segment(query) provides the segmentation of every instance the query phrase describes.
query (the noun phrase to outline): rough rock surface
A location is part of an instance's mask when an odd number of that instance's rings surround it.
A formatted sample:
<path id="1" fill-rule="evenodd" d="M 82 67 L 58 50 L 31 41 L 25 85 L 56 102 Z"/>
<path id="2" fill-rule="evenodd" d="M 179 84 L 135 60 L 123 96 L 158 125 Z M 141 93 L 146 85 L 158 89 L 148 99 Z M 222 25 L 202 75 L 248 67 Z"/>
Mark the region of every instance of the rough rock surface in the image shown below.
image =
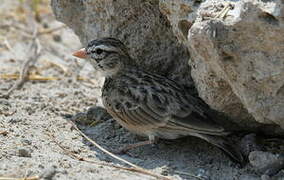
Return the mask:
<path id="1" fill-rule="evenodd" d="M 165 14 L 171 23 L 173 29 L 179 40 L 187 46 L 192 54 L 190 63 L 192 67 L 192 77 L 195 82 L 200 96 L 212 107 L 217 110 L 224 112 L 233 118 L 242 120 L 238 123 L 247 126 L 252 126 L 252 122 L 247 119 L 252 119 L 251 116 L 257 121 L 261 123 L 272 124 L 278 124 L 284 127 L 284 96 L 283 92 L 284 82 L 284 25 L 283 27 L 284 18 L 283 1 L 258 1 L 254 0 L 238 1 L 225 1 L 207 0 L 200 4 L 200 1 L 170 0 L 160 1 L 161 11 Z M 229 12 L 223 17 L 217 16 L 230 2 Z"/>
<path id="2" fill-rule="evenodd" d="M 52 0 L 51 4 L 57 19 L 65 23 L 72 28 L 84 44 L 89 40 L 99 37 L 112 36 L 121 39 L 130 48 L 130 52 L 140 64 L 149 70 L 165 75 L 191 87 L 193 78 L 200 97 L 214 109 L 225 113 L 240 126 L 248 128 L 254 128 L 259 127 L 259 123 L 279 125 L 284 127 L 284 77 L 284 37 L 283 18 L 284 14 L 282 1 L 267 1 L 247 0 L 243 1 L 191 0 L 176 0 L 144 1 L 140 0 L 128 1 L 103 0 L 84 1 Z M 182 46 L 177 42 L 176 38 L 183 44 Z M 191 52 L 191 58 L 187 53 Z M 191 65 L 191 73 L 188 63 Z M 223 11 L 227 7 L 227 11 Z"/>
<path id="3" fill-rule="evenodd" d="M 260 170 L 264 168 L 266 165 L 271 163 L 275 161 L 279 158 L 278 156 L 269 152 L 258 151 L 254 151 L 250 153 L 249 158 L 250 164 L 255 167 L 255 168 Z"/>

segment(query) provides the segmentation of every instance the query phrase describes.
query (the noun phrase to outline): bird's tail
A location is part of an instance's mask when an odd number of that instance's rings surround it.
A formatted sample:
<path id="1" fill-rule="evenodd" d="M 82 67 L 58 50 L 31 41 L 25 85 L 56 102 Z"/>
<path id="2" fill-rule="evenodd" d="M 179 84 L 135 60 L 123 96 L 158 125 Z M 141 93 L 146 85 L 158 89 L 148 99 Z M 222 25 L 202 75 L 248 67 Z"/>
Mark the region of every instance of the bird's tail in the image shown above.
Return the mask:
<path id="1" fill-rule="evenodd" d="M 242 165 L 244 164 L 244 158 L 243 156 L 237 147 L 236 147 L 227 139 L 224 138 L 226 137 L 215 136 L 202 134 L 198 134 L 197 136 L 202 139 L 203 139 L 212 144 L 218 147 L 226 153 L 232 160 L 233 161 Z"/>

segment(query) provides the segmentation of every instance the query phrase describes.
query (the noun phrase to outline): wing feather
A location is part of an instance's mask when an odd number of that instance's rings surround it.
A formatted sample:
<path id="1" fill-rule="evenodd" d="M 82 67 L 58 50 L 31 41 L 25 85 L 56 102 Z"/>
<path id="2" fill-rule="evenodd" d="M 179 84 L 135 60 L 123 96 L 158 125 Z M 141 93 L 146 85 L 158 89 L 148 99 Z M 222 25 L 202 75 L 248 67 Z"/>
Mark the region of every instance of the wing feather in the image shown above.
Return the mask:
<path id="1" fill-rule="evenodd" d="M 151 126 L 152 129 L 167 128 L 177 131 L 206 134 L 217 135 L 221 135 L 225 134 L 224 129 L 211 120 L 210 118 L 206 116 L 207 105 L 197 98 L 190 95 L 175 82 L 160 76 L 155 75 L 150 78 L 148 76 L 141 76 L 137 84 L 132 80 L 131 85 L 126 83 L 122 85 L 120 85 L 117 91 L 112 90 L 115 96 L 125 100 L 125 102 L 119 102 L 119 105 L 113 103 L 119 101 L 117 99 L 109 104 L 113 105 L 116 113 L 119 118 L 124 119 L 133 125 L 146 126 Z M 127 77 L 124 77 L 129 84 Z M 124 91 L 120 90 L 123 86 Z M 130 79 L 133 78 L 131 74 Z M 116 106 L 120 108 L 115 109 Z M 144 79 L 143 77 L 148 77 Z"/>

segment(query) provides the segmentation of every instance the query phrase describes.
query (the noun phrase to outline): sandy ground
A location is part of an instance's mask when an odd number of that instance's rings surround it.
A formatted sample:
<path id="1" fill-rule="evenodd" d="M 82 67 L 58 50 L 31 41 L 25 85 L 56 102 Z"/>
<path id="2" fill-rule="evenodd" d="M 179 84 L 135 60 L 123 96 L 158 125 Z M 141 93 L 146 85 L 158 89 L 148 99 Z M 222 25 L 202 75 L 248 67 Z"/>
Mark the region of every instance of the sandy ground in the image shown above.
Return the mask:
<path id="1" fill-rule="evenodd" d="M 31 71 L 35 74 L 51 78 L 45 81 L 33 80 L 26 82 L 22 88 L 14 91 L 9 99 L 0 98 L 0 137 L 0 177 L 9 177 L 18 178 L 38 176 L 46 179 L 154 179 L 153 177 L 110 167 L 103 165 L 93 164 L 75 159 L 62 150 L 55 141 L 67 150 L 81 157 L 87 158 L 100 162 L 124 166 L 126 165 L 103 153 L 82 137 L 71 125 L 68 118 L 77 113 L 86 111 L 93 106 L 100 106 L 100 88 L 102 80 L 97 78 L 91 67 L 84 62 L 77 62 L 71 55 L 73 50 L 80 48 L 80 42 L 70 29 L 65 28 L 38 37 L 42 48 L 41 55 Z M 221 180 L 244 179 L 259 179 L 259 177 L 249 165 L 241 169 L 229 160 L 220 150 L 196 138 L 189 137 L 173 141 L 160 141 L 156 146 L 146 146 L 132 150 L 128 153 L 120 156 L 130 162 L 152 171 L 157 174 L 165 175 L 173 179 L 206 179 Z M 25 8 L 16 1 L 4 0 L 0 7 L 0 41 L 0 93 L 4 94 L 17 81 L 8 77 L 4 78 L 4 75 L 19 74 L 22 65 L 31 54 L 29 47 L 31 40 L 25 35 L 24 30 L 29 27 Z M 112 119 L 104 116 L 95 118 L 102 120 L 90 126 L 94 118 L 81 119 L 92 121 L 79 126 L 84 133 L 108 150 L 114 150 L 130 143 L 139 142 L 139 138 L 125 130 Z M 42 9 L 41 22 L 36 23 L 40 32 L 62 26 L 62 24 L 55 21 L 48 4 L 43 4 Z M 197 176 L 196 178 L 178 173 L 179 171 Z M 283 179 L 283 172 L 275 179 Z M 100 116 L 96 110 L 93 116 Z"/>

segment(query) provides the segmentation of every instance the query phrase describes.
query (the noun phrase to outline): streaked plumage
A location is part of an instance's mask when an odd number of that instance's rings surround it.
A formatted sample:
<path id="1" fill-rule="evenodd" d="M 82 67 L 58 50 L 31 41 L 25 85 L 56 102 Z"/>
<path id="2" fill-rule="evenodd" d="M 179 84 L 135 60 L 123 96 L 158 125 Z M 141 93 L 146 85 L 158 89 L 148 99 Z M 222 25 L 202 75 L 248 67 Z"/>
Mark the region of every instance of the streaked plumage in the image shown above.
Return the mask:
<path id="1" fill-rule="evenodd" d="M 181 86 L 176 82 L 165 77 L 159 75 L 144 71 L 137 66 L 128 54 L 127 49 L 119 40 L 111 38 L 104 38 L 97 40 L 91 41 L 85 49 L 80 52 L 86 53 L 79 57 L 88 59 L 97 71 L 101 71 L 106 78 L 102 91 L 102 97 L 104 105 L 107 110 L 117 122 L 130 131 L 140 135 L 149 137 L 150 142 L 155 140 L 155 138 L 174 139 L 186 136 L 195 136 L 205 140 L 217 146 L 226 152 L 234 160 L 238 162 L 243 162 L 242 155 L 222 137 L 228 134 L 222 127 L 214 122 L 206 113 L 208 106 L 199 99 L 192 96 Z"/>

